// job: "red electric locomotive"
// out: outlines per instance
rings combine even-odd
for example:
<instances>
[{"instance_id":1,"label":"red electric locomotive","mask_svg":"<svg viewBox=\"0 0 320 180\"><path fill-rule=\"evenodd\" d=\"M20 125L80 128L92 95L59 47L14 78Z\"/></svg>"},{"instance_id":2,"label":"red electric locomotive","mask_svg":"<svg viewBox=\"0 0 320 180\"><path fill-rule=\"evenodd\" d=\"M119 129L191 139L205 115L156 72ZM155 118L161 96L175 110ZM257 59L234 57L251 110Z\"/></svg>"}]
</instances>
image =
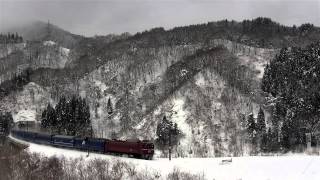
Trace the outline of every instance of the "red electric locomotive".
<instances>
[{"instance_id":1,"label":"red electric locomotive","mask_svg":"<svg viewBox=\"0 0 320 180\"><path fill-rule=\"evenodd\" d=\"M125 154L132 155L137 158L152 159L154 152L154 147L153 143L149 141L131 140L122 141L120 140L106 140L105 147L105 152L108 153Z\"/></svg>"}]
</instances>

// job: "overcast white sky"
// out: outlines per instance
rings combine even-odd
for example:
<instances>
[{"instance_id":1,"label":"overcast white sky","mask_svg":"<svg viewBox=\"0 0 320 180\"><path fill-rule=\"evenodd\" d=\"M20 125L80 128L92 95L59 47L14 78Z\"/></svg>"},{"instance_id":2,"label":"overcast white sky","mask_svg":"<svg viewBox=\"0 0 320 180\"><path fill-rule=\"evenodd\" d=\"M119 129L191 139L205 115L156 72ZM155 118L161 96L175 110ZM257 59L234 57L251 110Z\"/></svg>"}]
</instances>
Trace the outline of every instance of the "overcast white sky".
<instances>
[{"instance_id":1,"label":"overcast white sky","mask_svg":"<svg viewBox=\"0 0 320 180\"><path fill-rule=\"evenodd\" d=\"M167 28L184 25L202 23L224 19L232 19L236 20L251 19L260 16L269 17L281 23L288 25L299 24L306 22L310 22L320 27L320 0L0 0L0 30L12 25L37 20L47 21L47 20L73 33L89 36L97 34L103 35L111 33L117 33L128 32L133 33L160 26Z\"/></svg>"}]
</instances>

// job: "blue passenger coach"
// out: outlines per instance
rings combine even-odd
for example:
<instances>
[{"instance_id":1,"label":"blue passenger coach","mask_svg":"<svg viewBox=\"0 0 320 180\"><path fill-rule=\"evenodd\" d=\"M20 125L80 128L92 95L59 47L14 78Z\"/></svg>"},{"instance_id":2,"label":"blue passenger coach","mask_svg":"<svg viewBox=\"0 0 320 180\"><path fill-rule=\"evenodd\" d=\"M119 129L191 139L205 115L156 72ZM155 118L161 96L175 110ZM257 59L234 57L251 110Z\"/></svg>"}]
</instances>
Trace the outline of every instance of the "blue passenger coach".
<instances>
[{"instance_id":1,"label":"blue passenger coach","mask_svg":"<svg viewBox=\"0 0 320 180\"><path fill-rule=\"evenodd\" d=\"M74 140L74 147L77 149L83 150L87 150L99 152L103 153L105 150L105 139L93 138L85 138L75 137Z\"/></svg>"},{"instance_id":2,"label":"blue passenger coach","mask_svg":"<svg viewBox=\"0 0 320 180\"><path fill-rule=\"evenodd\" d=\"M53 141L53 145L57 146L68 147L73 148L74 146L74 136L69 136L59 135L55 135L52 137Z\"/></svg>"}]
</instances>

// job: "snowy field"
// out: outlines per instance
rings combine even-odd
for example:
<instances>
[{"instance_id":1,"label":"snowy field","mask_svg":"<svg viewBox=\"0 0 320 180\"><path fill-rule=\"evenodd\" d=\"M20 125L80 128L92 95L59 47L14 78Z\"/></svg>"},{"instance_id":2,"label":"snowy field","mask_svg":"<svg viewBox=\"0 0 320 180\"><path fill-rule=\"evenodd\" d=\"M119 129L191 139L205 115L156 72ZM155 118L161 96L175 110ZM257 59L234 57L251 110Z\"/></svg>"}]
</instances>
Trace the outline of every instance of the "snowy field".
<instances>
[{"instance_id":1,"label":"snowy field","mask_svg":"<svg viewBox=\"0 0 320 180\"><path fill-rule=\"evenodd\" d=\"M155 159L150 161L124 157L118 157L100 154L90 153L89 157L86 157L88 153L78 151L63 149L47 146L24 142L11 137L13 139L19 142L29 144L28 151L31 152L40 153L46 156L54 156L70 158L79 158L81 157L86 160L97 158L112 160L121 160L128 163L135 164L137 168L141 170L156 171L164 175L176 168L180 169L181 171L188 172L195 174L205 175L206 178L210 180L214 179L215 180L320 180L320 156L310 156L302 154L295 154L284 156L262 157L263 156L251 157L233 157L231 163L221 163L223 159L231 159L229 158L174 158L170 161L167 159Z\"/></svg>"}]
</instances>

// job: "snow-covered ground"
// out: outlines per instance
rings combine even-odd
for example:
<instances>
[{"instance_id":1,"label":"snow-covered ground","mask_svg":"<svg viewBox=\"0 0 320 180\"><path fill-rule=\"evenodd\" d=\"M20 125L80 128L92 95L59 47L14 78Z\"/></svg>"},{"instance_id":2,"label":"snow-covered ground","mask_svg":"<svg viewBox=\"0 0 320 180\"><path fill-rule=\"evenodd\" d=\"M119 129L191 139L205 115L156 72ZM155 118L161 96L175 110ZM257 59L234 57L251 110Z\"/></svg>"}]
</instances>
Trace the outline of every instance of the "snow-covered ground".
<instances>
[{"instance_id":1,"label":"snow-covered ground","mask_svg":"<svg viewBox=\"0 0 320 180\"><path fill-rule=\"evenodd\" d=\"M78 158L82 157L86 160L90 160L96 158L107 159L112 161L115 160L122 160L122 161L135 164L138 170L141 170L156 171L160 172L164 177L175 168L177 168L185 172L189 172L195 174L205 175L206 179L225 180L294 180L320 180L320 156L310 156L302 154L295 154L284 156L260 157L262 156L252 157L233 157L231 163L221 164L222 159L231 159L229 158L174 158L170 161L162 158L156 159L150 161L123 157L118 157L100 154L90 153L89 157L86 157L87 153L78 151L63 149L30 143L26 143L29 144L28 151L42 154L46 156L63 156L69 158ZM22 142L24 141L16 140Z\"/></svg>"}]
</instances>

